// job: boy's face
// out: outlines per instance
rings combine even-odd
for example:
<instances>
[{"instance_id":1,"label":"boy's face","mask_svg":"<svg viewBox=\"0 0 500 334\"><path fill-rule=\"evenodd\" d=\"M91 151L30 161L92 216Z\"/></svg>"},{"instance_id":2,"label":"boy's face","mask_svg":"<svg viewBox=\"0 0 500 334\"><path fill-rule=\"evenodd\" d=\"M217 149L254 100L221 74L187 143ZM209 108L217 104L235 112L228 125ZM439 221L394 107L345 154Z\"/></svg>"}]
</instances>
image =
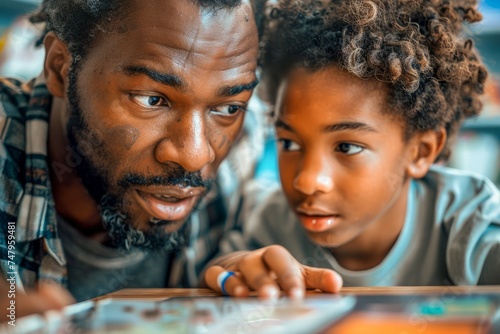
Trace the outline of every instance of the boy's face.
<instances>
[{"instance_id":1,"label":"boy's face","mask_svg":"<svg viewBox=\"0 0 500 334\"><path fill-rule=\"evenodd\" d=\"M405 177L411 150L404 138L404 122L385 112L387 94L384 84L374 81L362 80L335 67L330 67L314 72L301 68L293 69L281 84L277 104L276 130L279 141L279 160L282 185L291 207L296 213L311 239L322 246L337 247L353 242L365 245L372 244L392 229L398 233L404 221L408 183Z\"/></svg>"}]
</instances>

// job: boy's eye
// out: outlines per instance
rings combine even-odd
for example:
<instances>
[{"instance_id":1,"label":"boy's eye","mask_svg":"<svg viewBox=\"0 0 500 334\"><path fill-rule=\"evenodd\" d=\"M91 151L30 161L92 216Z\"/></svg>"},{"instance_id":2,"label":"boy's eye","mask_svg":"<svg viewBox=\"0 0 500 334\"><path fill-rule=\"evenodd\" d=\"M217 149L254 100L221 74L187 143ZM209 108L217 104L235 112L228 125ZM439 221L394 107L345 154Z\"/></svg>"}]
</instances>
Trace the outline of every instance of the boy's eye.
<instances>
[{"instance_id":1,"label":"boy's eye","mask_svg":"<svg viewBox=\"0 0 500 334\"><path fill-rule=\"evenodd\" d=\"M361 152L365 149L362 147L354 144L346 143L340 143L335 150L348 155L353 155Z\"/></svg>"},{"instance_id":2,"label":"boy's eye","mask_svg":"<svg viewBox=\"0 0 500 334\"><path fill-rule=\"evenodd\" d=\"M241 111L246 111L244 107L237 105L225 105L212 109L212 112L218 115L227 116L231 116L236 114Z\"/></svg>"},{"instance_id":3,"label":"boy's eye","mask_svg":"<svg viewBox=\"0 0 500 334\"><path fill-rule=\"evenodd\" d=\"M281 150L286 151L296 151L300 150L300 146L296 143L293 141L286 139L279 139L279 143L281 147Z\"/></svg>"},{"instance_id":4,"label":"boy's eye","mask_svg":"<svg viewBox=\"0 0 500 334\"><path fill-rule=\"evenodd\" d=\"M131 98L143 107L147 108L156 107L168 106L168 104L167 100L163 97L159 96L141 95L131 95Z\"/></svg>"}]
</instances>

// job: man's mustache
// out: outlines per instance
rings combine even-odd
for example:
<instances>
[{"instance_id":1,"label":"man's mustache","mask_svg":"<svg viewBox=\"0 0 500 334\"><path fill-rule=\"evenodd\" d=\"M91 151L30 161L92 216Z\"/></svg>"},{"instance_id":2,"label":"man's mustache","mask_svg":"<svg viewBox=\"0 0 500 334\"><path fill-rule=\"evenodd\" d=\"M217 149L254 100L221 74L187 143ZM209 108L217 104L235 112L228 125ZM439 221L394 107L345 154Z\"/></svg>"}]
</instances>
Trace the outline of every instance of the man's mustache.
<instances>
[{"instance_id":1,"label":"man's mustache","mask_svg":"<svg viewBox=\"0 0 500 334\"><path fill-rule=\"evenodd\" d=\"M126 188L132 186L177 186L185 188L190 187L202 187L210 190L214 182L214 179L203 179L200 172L189 172L181 168L165 170L164 174L155 176L146 176L136 173L127 173L119 181L119 186Z\"/></svg>"}]
</instances>

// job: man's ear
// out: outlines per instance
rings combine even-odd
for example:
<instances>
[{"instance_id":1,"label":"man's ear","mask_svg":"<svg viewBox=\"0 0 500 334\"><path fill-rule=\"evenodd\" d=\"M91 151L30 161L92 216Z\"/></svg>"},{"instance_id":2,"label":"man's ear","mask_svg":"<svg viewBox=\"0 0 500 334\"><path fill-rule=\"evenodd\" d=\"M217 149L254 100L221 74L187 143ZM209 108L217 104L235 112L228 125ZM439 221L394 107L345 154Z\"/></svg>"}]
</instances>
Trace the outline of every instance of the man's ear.
<instances>
[{"instance_id":1,"label":"man's ear","mask_svg":"<svg viewBox=\"0 0 500 334\"><path fill-rule=\"evenodd\" d=\"M44 43L46 54L44 65L44 71L47 87L51 94L57 97L64 98L65 94L67 77L68 72L71 65L72 58L65 43L59 39L55 33L51 31L44 37Z\"/></svg>"},{"instance_id":2,"label":"man's ear","mask_svg":"<svg viewBox=\"0 0 500 334\"><path fill-rule=\"evenodd\" d=\"M412 150L410 158L411 158L410 162L407 166L407 175L416 179L424 177L427 173L429 169L444 148L447 136L446 132L444 128L417 133L411 138L412 143Z\"/></svg>"}]
</instances>

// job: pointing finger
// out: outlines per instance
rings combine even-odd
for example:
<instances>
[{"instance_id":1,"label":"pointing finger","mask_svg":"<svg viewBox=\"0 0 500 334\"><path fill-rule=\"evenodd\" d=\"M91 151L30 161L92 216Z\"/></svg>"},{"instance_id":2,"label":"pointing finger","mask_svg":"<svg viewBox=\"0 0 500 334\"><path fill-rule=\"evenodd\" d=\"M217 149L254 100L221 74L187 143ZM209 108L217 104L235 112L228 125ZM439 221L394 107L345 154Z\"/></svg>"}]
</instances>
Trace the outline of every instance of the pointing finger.
<instances>
[{"instance_id":1,"label":"pointing finger","mask_svg":"<svg viewBox=\"0 0 500 334\"><path fill-rule=\"evenodd\" d=\"M312 289L319 289L324 292L337 293L343 285L343 281L340 275L333 271L328 269L316 268L306 266L302 266L306 287Z\"/></svg>"},{"instance_id":2,"label":"pointing finger","mask_svg":"<svg viewBox=\"0 0 500 334\"><path fill-rule=\"evenodd\" d=\"M278 284L290 297L297 298L303 297L305 290L304 279L301 270L301 266L284 247L276 245L267 247L262 256L262 257L267 267L275 273Z\"/></svg>"},{"instance_id":3,"label":"pointing finger","mask_svg":"<svg viewBox=\"0 0 500 334\"><path fill-rule=\"evenodd\" d=\"M273 277L271 277L271 272L264 262L261 255L257 253L250 253L241 259L239 263L238 268L247 284L253 289L257 291L259 296L263 298L279 298L280 290Z\"/></svg>"}]
</instances>

